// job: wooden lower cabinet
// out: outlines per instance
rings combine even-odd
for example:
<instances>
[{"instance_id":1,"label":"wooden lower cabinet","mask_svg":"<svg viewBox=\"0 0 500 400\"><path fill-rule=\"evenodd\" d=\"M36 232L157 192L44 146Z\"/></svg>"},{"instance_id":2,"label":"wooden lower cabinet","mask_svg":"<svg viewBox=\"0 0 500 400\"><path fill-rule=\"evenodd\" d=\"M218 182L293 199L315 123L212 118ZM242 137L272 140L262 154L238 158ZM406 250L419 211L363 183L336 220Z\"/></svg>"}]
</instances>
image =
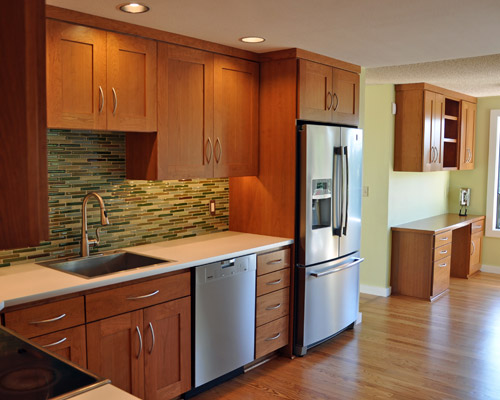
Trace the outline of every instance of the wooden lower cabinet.
<instances>
[{"instance_id":1,"label":"wooden lower cabinet","mask_svg":"<svg viewBox=\"0 0 500 400\"><path fill-rule=\"evenodd\" d=\"M94 322L87 325L87 347L88 369L93 372L111 380L112 384L138 397L146 399L171 399L189 390L191 386L190 362L191 358L191 334L190 297L187 297Z\"/></svg>"},{"instance_id":2,"label":"wooden lower cabinet","mask_svg":"<svg viewBox=\"0 0 500 400\"><path fill-rule=\"evenodd\" d=\"M31 339L33 342L50 351L84 368L87 368L86 357L85 325L75 327L37 337Z\"/></svg>"}]
</instances>

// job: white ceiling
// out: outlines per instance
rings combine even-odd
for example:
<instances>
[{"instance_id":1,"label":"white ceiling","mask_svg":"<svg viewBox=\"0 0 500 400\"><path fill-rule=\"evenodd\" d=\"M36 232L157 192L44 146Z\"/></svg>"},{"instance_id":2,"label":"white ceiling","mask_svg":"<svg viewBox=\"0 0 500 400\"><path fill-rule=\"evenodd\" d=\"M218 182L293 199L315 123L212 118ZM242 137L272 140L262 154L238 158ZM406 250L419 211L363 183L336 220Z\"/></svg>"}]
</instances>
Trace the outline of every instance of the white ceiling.
<instances>
[{"instance_id":1,"label":"white ceiling","mask_svg":"<svg viewBox=\"0 0 500 400\"><path fill-rule=\"evenodd\" d=\"M141 0L152 9L146 14L131 15L116 10L120 0L46 0L48 4L163 30L257 52L263 52L292 47L297 47L322 54L369 68L413 64L500 54L500 0L261 0ZM394 77L389 69L367 70L367 83L395 83L424 81L472 95L500 95L500 79L495 69L499 70L498 58L481 58L479 63L467 62L450 73L445 64L439 73L439 63L426 64L422 66L423 70L436 69L432 82L425 78L418 66L394 70ZM267 39L263 44L251 45L239 42L238 38L251 35L263 36ZM478 85L490 87L487 91L476 90L475 79L482 77ZM456 85L456 79L466 76L466 86ZM454 88L440 82L455 82Z\"/></svg>"}]
</instances>

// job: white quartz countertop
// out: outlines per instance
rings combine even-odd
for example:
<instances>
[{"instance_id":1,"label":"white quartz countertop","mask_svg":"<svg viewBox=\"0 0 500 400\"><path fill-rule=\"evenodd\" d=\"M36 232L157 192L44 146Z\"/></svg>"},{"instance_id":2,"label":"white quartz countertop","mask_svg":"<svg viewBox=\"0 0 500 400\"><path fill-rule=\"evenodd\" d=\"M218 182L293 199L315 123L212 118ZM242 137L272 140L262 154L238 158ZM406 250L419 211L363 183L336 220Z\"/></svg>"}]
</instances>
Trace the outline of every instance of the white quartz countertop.
<instances>
[{"instance_id":1,"label":"white quartz countertop","mask_svg":"<svg viewBox=\"0 0 500 400\"><path fill-rule=\"evenodd\" d=\"M32 263L21 264L0 268L0 311L6 307L101 287L114 284L157 275L202 265L209 263L253 253L266 251L293 243L292 239L267 236L228 231L195 237L126 248L124 250L134 253L174 261L169 263L129 270L90 279L59 271Z\"/></svg>"},{"instance_id":2,"label":"white quartz countertop","mask_svg":"<svg viewBox=\"0 0 500 400\"><path fill-rule=\"evenodd\" d=\"M138 398L116 387L111 384L107 384L83 393L71 398L78 400L104 400L139 400Z\"/></svg>"}]
</instances>

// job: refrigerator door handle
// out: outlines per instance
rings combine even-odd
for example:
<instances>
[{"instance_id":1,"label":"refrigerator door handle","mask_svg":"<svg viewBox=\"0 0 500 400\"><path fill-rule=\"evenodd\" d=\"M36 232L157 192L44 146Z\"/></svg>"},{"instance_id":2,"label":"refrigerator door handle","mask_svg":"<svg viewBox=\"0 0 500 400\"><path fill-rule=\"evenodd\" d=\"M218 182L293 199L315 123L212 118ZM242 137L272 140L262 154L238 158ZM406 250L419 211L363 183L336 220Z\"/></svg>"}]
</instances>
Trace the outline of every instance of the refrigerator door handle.
<instances>
[{"instance_id":1,"label":"refrigerator door handle","mask_svg":"<svg viewBox=\"0 0 500 400\"><path fill-rule=\"evenodd\" d=\"M333 235L341 237L342 235L343 217L344 219L343 210L343 199L344 183L343 178L344 172L342 151L343 147L334 147L334 171L333 173L334 181L337 181L336 176L337 178L336 169L338 164L337 160L337 156L340 156L340 162L341 168L340 175L341 179L336 183L335 188L335 196L333 200L332 208L335 207L335 213L333 229ZM337 225L337 222L340 217L340 221Z\"/></svg>"},{"instance_id":2,"label":"refrigerator door handle","mask_svg":"<svg viewBox=\"0 0 500 400\"><path fill-rule=\"evenodd\" d=\"M364 261L364 258L353 258L355 259L351 262L344 265L329 269L325 271L319 272L311 272L310 275L317 278L334 273L347 269L359 264Z\"/></svg>"},{"instance_id":3,"label":"refrigerator door handle","mask_svg":"<svg viewBox=\"0 0 500 400\"><path fill-rule=\"evenodd\" d=\"M345 173L346 181L345 187L343 183L343 186L344 193L345 199L345 224L343 228L343 232L342 232L344 236L347 235L347 229L349 217L349 165L348 152L348 148L346 145L343 152L345 156L345 161L346 169L345 167L346 175Z\"/></svg>"}]
</instances>

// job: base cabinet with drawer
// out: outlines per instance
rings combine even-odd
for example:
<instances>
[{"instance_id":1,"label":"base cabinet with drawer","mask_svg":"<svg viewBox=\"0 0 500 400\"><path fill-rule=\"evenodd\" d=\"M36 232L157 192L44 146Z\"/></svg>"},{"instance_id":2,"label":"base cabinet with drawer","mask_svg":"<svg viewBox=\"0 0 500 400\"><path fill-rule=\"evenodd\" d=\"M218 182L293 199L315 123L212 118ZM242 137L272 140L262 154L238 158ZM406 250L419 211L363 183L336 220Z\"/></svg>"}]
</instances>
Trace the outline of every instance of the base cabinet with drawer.
<instances>
[{"instance_id":1,"label":"base cabinet with drawer","mask_svg":"<svg viewBox=\"0 0 500 400\"><path fill-rule=\"evenodd\" d=\"M255 358L257 359L285 346L289 343L289 324L290 302L290 249L286 248L257 256L256 323L256 329Z\"/></svg>"},{"instance_id":2,"label":"base cabinet with drawer","mask_svg":"<svg viewBox=\"0 0 500 400\"><path fill-rule=\"evenodd\" d=\"M87 311L95 309L101 304L100 310L97 314L106 318L87 324L87 353L89 370L110 379L114 385L138 397L146 399L171 399L191 389L191 321L190 272L181 274L109 290L86 296ZM130 311L119 315L111 315L117 308L102 306L118 301L120 311ZM87 319L96 318L88 314Z\"/></svg>"}]
</instances>

